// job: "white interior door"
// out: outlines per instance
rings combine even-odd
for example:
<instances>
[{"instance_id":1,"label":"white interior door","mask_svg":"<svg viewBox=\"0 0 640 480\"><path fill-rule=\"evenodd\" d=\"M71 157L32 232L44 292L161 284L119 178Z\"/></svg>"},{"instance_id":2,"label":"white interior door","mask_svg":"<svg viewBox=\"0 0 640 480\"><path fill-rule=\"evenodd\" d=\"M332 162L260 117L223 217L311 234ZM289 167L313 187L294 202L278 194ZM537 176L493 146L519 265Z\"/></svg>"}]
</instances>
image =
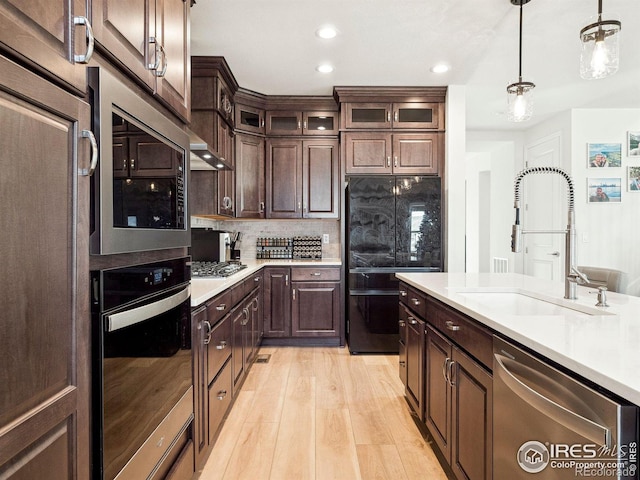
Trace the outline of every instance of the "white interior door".
<instances>
[{"instance_id":1,"label":"white interior door","mask_svg":"<svg viewBox=\"0 0 640 480\"><path fill-rule=\"evenodd\" d=\"M561 230L566 228L567 207L564 203L566 199L562 192L566 187L566 182L560 175L552 174L529 174L522 181L521 188L524 210L521 214L523 230ZM524 267L525 274L552 281L560 281L564 262L564 235L558 234L536 234L523 235ZM543 166L560 166L561 141L560 132L525 146L524 158L526 167Z\"/></svg>"}]
</instances>

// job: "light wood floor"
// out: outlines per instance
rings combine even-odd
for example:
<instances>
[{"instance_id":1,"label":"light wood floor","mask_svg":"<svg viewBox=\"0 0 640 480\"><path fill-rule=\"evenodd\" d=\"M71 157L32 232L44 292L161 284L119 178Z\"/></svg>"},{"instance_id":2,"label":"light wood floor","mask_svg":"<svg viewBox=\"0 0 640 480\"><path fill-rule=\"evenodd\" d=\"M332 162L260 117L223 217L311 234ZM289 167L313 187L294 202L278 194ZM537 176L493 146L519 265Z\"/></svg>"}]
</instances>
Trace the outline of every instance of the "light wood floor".
<instances>
[{"instance_id":1,"label":"light wood floor","mask_svg":"<svg viewBox=\"0 0 640 480\"><path fill-rule=\"evenodd\" d=\"M254 363L249 373L201 475L199 480L252 480L271 479L294 480L348 480L391 479L447 480L429 445L425 441L411 418L398 375L398 357L382 355L351 356L347 348L277 347L262 347L259 354L272 354L269 363Z\"/></svg>"}]
</instances>

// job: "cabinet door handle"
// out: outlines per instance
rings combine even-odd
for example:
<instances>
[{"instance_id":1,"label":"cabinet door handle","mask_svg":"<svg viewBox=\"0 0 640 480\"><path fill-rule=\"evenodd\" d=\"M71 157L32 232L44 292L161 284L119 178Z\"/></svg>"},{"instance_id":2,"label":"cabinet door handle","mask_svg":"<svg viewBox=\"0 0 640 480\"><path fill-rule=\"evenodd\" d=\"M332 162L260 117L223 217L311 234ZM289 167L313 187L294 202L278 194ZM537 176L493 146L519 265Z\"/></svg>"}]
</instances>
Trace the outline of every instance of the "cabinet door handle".
<instances>
[{"instance_id":1,"label":"cabinet door handle","mask_svg":"<svg viewBox=\"0 0 640 480\"><path fill-rule=\"evenodd\" d=\"M399 320L399 327L405 327L406 325L405 321L401 320Z\"/></svg>"},{"instance_id":2,"label":"cabinet door handle","mask_svg":"<svg viewBox=\"0 0 640 480\"><path fill-rule=\"evenodd\" d=\"M90 142L91 148L91 160L89 169L80 169L78 174L85 176L90 176L94 173L97 166L98 158L98 151L99 153L97 142L95 136L92 131L88 130L82 130L81 134L83 138L88 138ZM125 170L126 168L126 159L125 161Z\"/></svg>"},{"instance_id":3,"label":"cabinet door handle","mask_svg":"<svg viewBox=\"0 0 640 480\"><path fill-rule=\"evenodd\" d=\"M305 120L303 123L303 127L305 130L309 127L307 127L307 123Z\"/></svg>"},{"instance_id":4,"label":"cabinet door handle","mask_svg":"<svg viewBox=\"0 0 640 480\"><path fill-rule=\"evenodd\" d=\"M411 300L414 305L416 306L420 305L421 302L416 298L412 298Z\"/></svg>"},{"instance_id":5,"label":"cabinet door handle","mask_svg":"<svg viewBox=\"0 0 640 480\"><path fill-rule=\"evenodd\" d=\"M208 345L210 342L211 341L212 329L210 322L206 321L203 322L206 328L206 336L203 343L205 344L203 345Z\"/></svg>"},{"instance_id":6,"label":"cabinet door handle","mask_svg":"<svg viewBox=\"0 0 640 480\"><path fill-rule=\"evenodd\" d=\"M398 167L398 157L396 156L394 156L394 167Z\"/></svg>"},{"instance_id":7,"label":"cabinet door handle","mask_svg":"<svg viewBox=\"0 0 640 480\"><path fill-rule=\"evenodd\" d=\"M301 201L297 202L297 211L301 209L301 202L299 202Z\"/></svg>"},{"instance_id":8,"label":"cabinet door handle","mask_svg":"<svg viewBox=\"0 0 640 480\"><path fill-rule=\"evenodd\" d=\"M259 202L259 213L263 213L265 210L265 202L261 201L263 202Z\"/></svg>"},{"instance_id":9,"label":"cabinet door handle","mask_svg":"<svg viewBox=\"0 0 640 480\"><path fill-rule=\"evenodd\" d=\"M297 127L299 131L301 128L301 123L302 122L298 121L298 127Z\"/></svg>"},{"instance_id":10,"label":"cabinet door handle","mask_svg":"<svg viewBox=\"0 0 640 480\"><path fill-rule=\"evenodd\" d=\"M395 111L394 114L394 122L398 122L399 116L399 115L398 111Z\"/></svg>"},{"instance_id":11,"label":"cabinet door handle","mask_svg":"<svg viewBox=\"0 0 640 480\"><path fill-rule=\"evenodd\" d=\"M447 329L451 331L458 331L460 330L460 326L456 325L451 321L446 321L445 324Z\"/></svg>"},{"instance_id":12,"label":"cabinet door handle","mask_svg":"<svg viewBox=\"0 0 640 480\"><path fill-rule=\"evenodd\" d=\"M294 289L292 289L292 293L293 301L297 300L296 299L296 293L295 295L296 290Z\"/></svg>"},{"instance_id":13,"label":"cabinet door handle","mask_svg":"<svg viewBox=\"0 0 640 480\"><path fill-rule=\"evenodd\" d=\"M86 51L83 55L74 54L74 60L76 63L87 64L90 60L93 54L95 41L92 27L89 21L86 17L82 16L75 16L74 19L74 25L84 25L86 29L86 42L87 46Z\"/></svg>"},{"instance_id":14,"label":"cabinet door handle","mask_svg":"<svg viewBox=\"0 0 640 480\"><path fill-rule=\"evenodd\" d=\"M456 362L452 360L449 360L447 372L449 386L454 387L456 384L453 377L453 372L454 372L453 368Z\"/></svg>"},{"instance_id":15,"label":"cabinet door handle","mask_svg":"<svg viewBox=\"0 0 640 480\"><path fill-rule=\"evenodd\" d=\"M448 356L444 361L442 367L442 371L443 377L447 383L449 383L448 374L448 365L450 361L450 359Z\"/></svg>"},{"instance_id":16,"label":"cabinet door handle","mask_svg":"<svg viewBox=\"0 0 640 480\"><path fill-rule=\"evenodd\" d=\"M259 304L257 296L253 301L252 304L252 305L256 304L254 305L256 306L252 306L253 311L257 311L259 308Z\"/></svg>"},{"instance_id":17,"label":"cabinet door handle","mask_svg":"<svg viewBox=\"0 0 640 480\"><path fill-rule=\"evenodd\" d=\"M401 367L405 367L406 363L405 361L399 361L399 366Z\"/></svg>"},{"instance_id":18,"label":"cabinet door handle","mask_svg":"<svg viewBox=\"0 0 640 480\"><path fill-rule=\"evenodd\" d=\"M303 210L306 214L307 210L307 205L305 201L303 204Z\"/></svg>"},{"instance_id":19,"label":"cabinet door handle","mask_svg":"<svg viewBox=\"0 0 640 480\"><path fill-rule=\"evenodd\" d=\"M218 350L224 350L227 346L227 342L223 340L216 346L217 351Z\"/></svg>"},{"instance_id":20,"label":"cabinet door handle","mask_svg":"<svg viewBox=\"0 0 640 480\"><path fill-rule=\"evenodd\" d=\"M259 120L261 128L264 128L265 126L265 122L264 118L260 118L260 120Z\"/></svg>"},{"instance_id":21,"label":"cabinet door handle","mask_svg":"<svg viewBox=\"0 0 640 480\"><path fill-rule=\"evenodd\" d=\"M224 311L226 308L226 304L220 304L215 307L217 311Z\"/></svg>"},{"instance_id":22,"label":"cabinet door handle","mask_svg":"<svg viewBox=\"0 0 640 480\"><path fill-rule=\"evenodd\" d=\"M400 296L405 297L407 296L407 291L403 290L400 290L399 292Z\"/></svg>"},{"instance_id":23,"label":"cabinet door handle","mask_svg":"<svg viewBox=\"0 0 640 480\"><path fill-rule=\"evenodd\" d=\"M155 45L155 63L149 65L149 70L152 70L153 75L157 77L164 77L168 66L168 62L165 49L163 45L159 43L155 37L150 37L149 43ZM162 68L160 71L160 64L162 64Z\"/></svg>"},{"instance_id":24,"label":"cabinet door handle","mask_svg":"<svg viewBox=\"0 0 640 480\"><path fill-rule=\"evenodd\" d=\"M260 281L260 277L255 277L254 280L255 283L258 283Z\"/></svg>"},{"instance_id":25,"label":"cabinet door handle","mask_svg":"<svg viewBox=\"0 0 640 480\"><path fill-rule=\"evenodd\" d=\"M130 160L130 168L131 170L135 170L135 160L136 159L132 158Z\"/></svg>"},{"instance_id":26,"label":"cabinet door handle","mask_svg":"<svg viewBox=\"0 0 640 480\"><path fill-rule=\"evenodd\" d=\"M387 122L391 122L391 112L389 111L387 111Z\"/></svg>"},{"instance_id":27,"label":"cabinet door handle","mask_svg":"<svg viewBox=\"0 0 640 480\"><path fill-rule=\"evenodd\" d=\"M226 396L227 394L227 390L220 390L217 395L217 399L219 400L223 400Z\"/></svg>"},{"instance_id":28,"label":"cabinet door handle","mask_svg":"<svg viewBox=\"0 0 640 480\"><path fill-rule=\"evenodd\" d=\"M390 167L391 165L391 157L389 156L387 156L387 167Z\"/></svg>"},{"instance_id":29,"label":"cabinet door handle","mask_svg":"<svg viewBox=\"0 0 640 480\"><path fill-rule=\"evenodd\" d=\"M285 285L288 286L289 284L289 276L287 275L285 275Z\"/></svg>"}]
</instances>

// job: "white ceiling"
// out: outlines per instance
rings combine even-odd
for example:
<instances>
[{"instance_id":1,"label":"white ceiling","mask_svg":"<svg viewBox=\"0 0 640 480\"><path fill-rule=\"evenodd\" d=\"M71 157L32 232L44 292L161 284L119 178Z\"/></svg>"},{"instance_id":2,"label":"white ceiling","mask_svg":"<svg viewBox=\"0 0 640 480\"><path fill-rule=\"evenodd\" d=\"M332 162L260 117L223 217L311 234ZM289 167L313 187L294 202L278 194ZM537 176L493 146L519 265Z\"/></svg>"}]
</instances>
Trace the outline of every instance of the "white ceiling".
<instances>
[{"instance_id":1,"label":"white ceiling","mask_svg":"<svg viewBox=\"0 0 640 480\"><path fill-rule=\"evenodd\" d=\"M523 47L523 80L535 82L534 118L519 125L505 120L506 86L517 80L519 9L507 0L198 0L192 9L191 55L219 55L225 57L240 86L268 95L331 95L333 86L397 86L465 85L467 94L467 129L523 129L572 107L640 108L640 0L604 0L603 17L608 19L615 15L622 21L620 67L617 74L607 79L586 81L579 77L579 31L597 11L597 0L532 0L524 6ZM315 30L326 24L334 25L340 33L332 41L315 37ZM443 61L451 65L450 72L438 75L429 71L432 65ZM335 71L327 75L317 72L314 67L323 62L334 64Z\"/></svg>"}]
</instances>

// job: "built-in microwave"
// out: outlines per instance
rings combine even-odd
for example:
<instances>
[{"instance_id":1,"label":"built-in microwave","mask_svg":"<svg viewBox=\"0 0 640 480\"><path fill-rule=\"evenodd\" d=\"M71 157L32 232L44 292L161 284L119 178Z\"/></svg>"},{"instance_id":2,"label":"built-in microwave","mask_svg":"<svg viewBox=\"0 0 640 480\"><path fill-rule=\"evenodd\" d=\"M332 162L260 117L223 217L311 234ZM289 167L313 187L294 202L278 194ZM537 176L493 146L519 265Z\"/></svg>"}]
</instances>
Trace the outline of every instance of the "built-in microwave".
<instances>
[{"instance_id":1,"label":"built-in microwave","mask_svg":"<svg viewBox=\"0 0 640 480\"><path fill-rule=\"evenodd\" d=\"M189 138L186 132L105 69L91 66L88 70L93 129L98 143L99 160L91 181L91 215L90 254L100 255L186 247L190 245L190 232L187 201L189 162Z\"/></svg>"}]
</instances>

